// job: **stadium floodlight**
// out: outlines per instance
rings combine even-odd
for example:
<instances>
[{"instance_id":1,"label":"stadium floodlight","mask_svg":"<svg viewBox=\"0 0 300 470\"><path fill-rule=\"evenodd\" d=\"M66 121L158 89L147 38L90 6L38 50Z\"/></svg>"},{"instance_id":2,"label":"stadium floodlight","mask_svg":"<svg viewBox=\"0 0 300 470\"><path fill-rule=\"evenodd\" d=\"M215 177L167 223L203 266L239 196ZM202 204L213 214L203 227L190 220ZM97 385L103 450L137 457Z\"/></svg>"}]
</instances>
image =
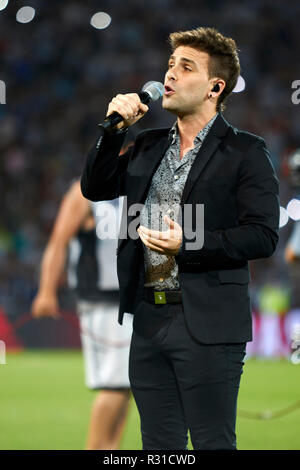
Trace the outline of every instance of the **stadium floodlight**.
<instances>
[{"instance_id":1,"label":"stadium floodlight","mask_svg":"<svg viewBox=\"0 0 300 470\"><path fill-rule=\"evenodd\" d=\"M287 211L284 207L280 206L280 215L279 226L280 228L284 227L287 223L289 219L289 216Z\"/></svg>"},{"instance_id":2,"label":"stadium floodlight","mask_svg":"<svg viewBox=\"0 0 300 470\"><path fill-rule=\"evenodd\" d=\"M108 27L110 25L111 21L111 16L104 12L96 12L92 17L90 21L90 23L94 28L99 29L104 29Z\"/></svg>"},{"instance_id":3,"label":"stadium floodlight","mask_svg":"<svg viewBox=\"0 0 300 470\"><path fill-rule=\"evenodd\" d=\"M7 7L8 3L9 0L0 0L0 11L5 9Z\"/></svg>"},{"instance_id":4,"label":"stadium floodlight","mask_svg":"<svg viewBox=\"0 0 300 470\"><path fill-rule=\"evenodd\" d=\"M20 23L28 23L32 21L35 16L35 10L33 7L27 6L23 6L25 7L20 8L17 13L16 16L16 20Z\"/></svg>"},{"instance_id":5,"label":"stadium floodlight","mask_svg":"<svg viewBox=\"0 0 300 470\"><path fill-rule=\"evenodd\" d=\"M295 198L292 198L288 204L286 209L289 216L292 220L296 221L300 220L300 200Z\"/></svg>"},{"instance_id":6,"label":"stadium floodlight","mask_svg":"<svg viewBox=\"0 0 300 470\"><path fill-rule=\"evenodd\" d=\"M234 93L238 93L244 91L245 87L245 82L244 78L240 75L238 78L237 83L234 89L233 90Z\"/></svg>"}]
</instances>

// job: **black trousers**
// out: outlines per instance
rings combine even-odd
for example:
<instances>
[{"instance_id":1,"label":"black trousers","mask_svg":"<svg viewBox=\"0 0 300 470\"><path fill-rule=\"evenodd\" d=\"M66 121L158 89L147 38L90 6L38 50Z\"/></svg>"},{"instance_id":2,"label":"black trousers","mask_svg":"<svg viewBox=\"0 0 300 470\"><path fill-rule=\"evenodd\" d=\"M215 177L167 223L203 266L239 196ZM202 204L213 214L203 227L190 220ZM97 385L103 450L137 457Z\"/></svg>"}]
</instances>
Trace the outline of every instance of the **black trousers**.
<instances>
[{"instance_id":1,"label":"black trousers","mask_svg":"<svg viewBox=\"0 0 300 470\"><path fill-rule=\"evenodd\" d=\"M236 450L236 436L235 431L237 399L246 347L246 343L208 345L200 343L193 339L187 329L181 304L153 305L143 301L135 312L129 362L129 376L133 394L140 414L143 450L187 449L187 434L189 429L194 450Z\"/></svg>"}]
</instances>

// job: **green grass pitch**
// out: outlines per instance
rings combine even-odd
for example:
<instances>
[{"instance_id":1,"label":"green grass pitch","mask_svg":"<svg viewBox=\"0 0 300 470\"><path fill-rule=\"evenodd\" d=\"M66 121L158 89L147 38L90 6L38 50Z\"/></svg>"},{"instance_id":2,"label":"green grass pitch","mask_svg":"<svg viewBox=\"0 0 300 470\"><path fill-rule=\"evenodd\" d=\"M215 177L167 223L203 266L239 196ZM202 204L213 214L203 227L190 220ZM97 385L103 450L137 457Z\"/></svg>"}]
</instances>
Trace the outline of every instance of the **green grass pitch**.
<instances>
[{"instance_id":1,"label":"green grass pitch","mask_svg":"<svg viewBox=\"0 0 300 470\"><path fill-rule=\"evenodd\" d=\"M5 365L0 365L0 449L84 449L91 405L96 393L86 389L83 380L83 359L80 351L46 351L29 351L7 355ZM299 400L300 380L300 365L293 365L286 360L260 360L248 359L245 364L241 384L238 405L238 410L257 411L277 411ZM282 417L269 420L257 420L245 418L238 414L237 427L238 449L287 450L300 449L300 407L293 412ZM141 449L140 426L138 413L133 398L121 449L128 450Z\"/></svg>"}]
</instances>

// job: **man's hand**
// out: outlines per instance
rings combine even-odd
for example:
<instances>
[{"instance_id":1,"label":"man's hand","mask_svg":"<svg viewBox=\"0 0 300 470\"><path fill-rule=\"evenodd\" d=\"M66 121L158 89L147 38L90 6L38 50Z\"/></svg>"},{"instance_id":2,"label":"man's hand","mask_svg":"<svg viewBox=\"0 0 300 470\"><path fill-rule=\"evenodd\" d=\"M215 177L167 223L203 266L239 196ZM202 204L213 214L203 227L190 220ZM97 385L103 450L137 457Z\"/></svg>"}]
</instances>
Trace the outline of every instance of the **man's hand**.
<instances>
[{"instance_id":1,"label":"man's hand","mask_svg":"<svg viewBox=\"0 0 300 470\"><path fill-rule=\"evenodd\" d=\"M31 313L34 318L49 317L58 318L60 317L58 300L56 294L47 294L39 293L35 299L32 305Z\"/></svg>"},{"instance_id":2,"label":"man's hand","mask_svg":"<svg viewBox=\"0 0 300 470\"><path fill-rule=\"evenodd\" d=\"M137 93L131 93L129 94L119 94L115 97L112 100L109 104L107 113L106 117L107 117L114 112L118 113L125 119L117 125L117 129L121 129L130 126L134 124L145 115L148 110L148 106L142 103Z\"/></svg>"},{"instance_id":3,"label":"man's hand","mask_svg":"<svg viewBox=\"0 0 300 470\"><path fill-rule=\"evenodd\" d=\"M151 230L141 225L137 230L142 241L146 246L152 250L164 255L169 256L175 256L178 252L180 248L182 241L182 230L181 226L166 215L165 214L164 219L165 223L169 226L169 230L160 232L160 231Z\"/></svg>"}]
</instances>

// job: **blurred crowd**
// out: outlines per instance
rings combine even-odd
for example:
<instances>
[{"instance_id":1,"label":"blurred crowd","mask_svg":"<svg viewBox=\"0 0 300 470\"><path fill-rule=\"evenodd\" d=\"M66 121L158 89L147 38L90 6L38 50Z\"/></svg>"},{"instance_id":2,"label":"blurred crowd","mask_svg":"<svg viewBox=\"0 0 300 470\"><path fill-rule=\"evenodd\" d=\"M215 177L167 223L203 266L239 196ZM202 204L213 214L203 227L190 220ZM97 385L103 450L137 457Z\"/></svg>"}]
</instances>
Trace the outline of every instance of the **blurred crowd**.
<instances>
[{"instance_id":1,"label":"blurred crowd","mask_svg":"<svg viewBox=\"0 0 300 470\"><path fill-rule=\"evenodd\" d=\"M105 115L108 103L115 94L138 91L149 80L163 81L170 49L166 40L170 32L204 26L212 26L236 40L240 53L242 75L246 83L245 91L230 96L224 115L232 124L264 137L281 184L281 204L284 208L294 195L294 189L290 187L287 158L291 151L300 146L299 121L299 107L291 102L292 82L300 78L299 55L300 31L298 21L300 14L300 3L292 0L288 2L267 0L154 0L150 2L113 0L59 1L28 0L27 4L36 8L35 18L28 24L16 23L17 7L24 6L18 1L10 2L7 8L0 12L0 79L6 83L6 105L0 105L0 166L1 188L0 252L0 304L9 316L16 317L28 310L37 286L40 261L62 196L73 179L80 176L86 154L97 136L97 124ZM266 284L277 286L284 291L289 290L288 277L283 252L294 222L290 220L281 230L278 249L270 259L251 262L254 309L259 307L259 293ZM160 103L155 103L133 131L137 133L144 128L166 126L173 124L174 118L161 109ZM104 30L94 29L90 24L91 16L98 11L104 11L112 17L111 24ZM284 308L288 309L288 298Z\"/></svg>"}]
</instances>

